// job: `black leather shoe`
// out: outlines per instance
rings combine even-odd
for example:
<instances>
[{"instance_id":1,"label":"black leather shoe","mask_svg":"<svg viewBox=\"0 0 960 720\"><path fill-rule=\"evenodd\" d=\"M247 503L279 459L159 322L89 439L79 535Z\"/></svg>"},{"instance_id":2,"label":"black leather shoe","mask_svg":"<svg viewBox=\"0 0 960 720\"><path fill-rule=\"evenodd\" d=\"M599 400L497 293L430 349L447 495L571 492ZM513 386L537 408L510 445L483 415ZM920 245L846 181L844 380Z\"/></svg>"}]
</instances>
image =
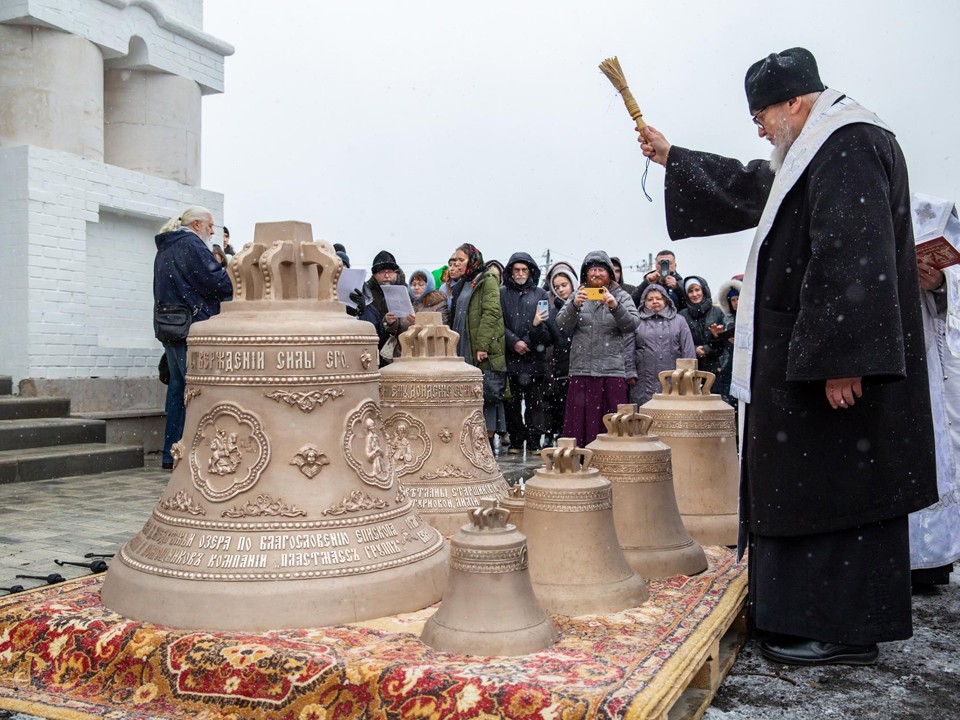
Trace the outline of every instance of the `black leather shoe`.
<instances>
[{"instance_id":1,"label":"black leather shoe","mask_svg":"<svg viewBox=\"0 0 960 720\"><path fill-rule=\"evenodd\" d=\"M172 470L173 468L173 463L171 462L163 461L162 464L162 469L165 470Z\"/></svg>"},{"instance_id":2,"label":"black leather shoe","mask_svg":"<svg viewBox=\"0 0 960 720\"><path fill-rule=\"evenodd\" d=\"M761 642L759 646L761 654L768 659L780 663L792 665L871 665L877 661L879 653L878 645L855 645L832 643L797 638L795 639L772 639Z\"/></svg>"}]
</instances>

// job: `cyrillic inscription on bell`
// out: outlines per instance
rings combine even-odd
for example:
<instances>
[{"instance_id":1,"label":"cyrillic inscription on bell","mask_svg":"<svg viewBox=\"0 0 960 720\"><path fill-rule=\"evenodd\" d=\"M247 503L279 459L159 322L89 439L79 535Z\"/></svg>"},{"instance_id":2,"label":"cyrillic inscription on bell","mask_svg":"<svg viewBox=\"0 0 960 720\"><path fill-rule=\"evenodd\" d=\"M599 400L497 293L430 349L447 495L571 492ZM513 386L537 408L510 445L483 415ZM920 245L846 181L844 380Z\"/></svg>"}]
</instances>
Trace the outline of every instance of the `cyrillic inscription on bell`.
<instances>
[{"instance_id":1,"label":"cyrillic inscription on bell","mask_svg":"<svg viewBox=\"0 0 960 720\"><path fill-rule=\"evenodd\" d=\"M593 451L593 464L601 474L611 482L613 493L613 514L617 535L627 561L636 572L646 578L696 574L706 569L708 564L702 547L694 541L682 522L673 488L670 448L649 432L653 420L650 416L638 413L635 404L618 405L617 412L606 414L603 421L608 433L600 434L587 448Z\"/></svg>"},{"instance_id":2,"label":"cyrillic inscription on bell","mask_svg":"<svg viewBox=\"0 0 960 720\"><path fill-rule=\"evenodd\" d=\"M497 498L482 498L479 506L466 514L469 521L451 538L450 573L446 592L438 610L426 623L421 636L423 642L438 650L463 654L505 656L528 654L550 647L556 639L556 628L538 603L532 588L528 568L526 538L509 521L511 512L497 505Z\"/></svg>"},{"instance_id":3,"label":"cyrillic inscription on bell","mask_svg":"<svg viewBox=\"0 0 960 720\"><path fill-rule=\"evenodd\" d=\"M397 480L398 468L414 467L423 453L416 440L420 425L382 418L379 402L376 334L371 325L346 315L335 293L342 264L326 242L313 242L308 223L258 223L254 242L233 258L229 270L236 292L217 317L192 325L187 346L186 431L172 453L176 463L168 485L141 532L123 546L106 577L102 594L104 604L125 616L175 627L217 630L260 630L344 623L421 609L441 599L447 571L447 552L442 535L423 522Z\"/></svg>"},{"instance_id":4,"label":"cyrillic inscription on bell","mask_svg":"<svg viewBox=\"0 0 960 720\"><path fill-rule=\"evenodd\" d=\"M613 501L611 483L590 466L593 450L577 448L573 438L560 438L555 448L544 449L541 453L545 463L525 485L524 531L527 537L531 576L535 595L549 614L578 615L615 612L638 606L647 600L648 594L644 581L627 563L616 534L612 509Z\"/></svg>"},{"instance_id":5,"label":"cyrillic inscription on bell","mask_svg":"<svg viewBox=\"0 0 960 720\"><path fill-rule=\"evenodd\" d=\"M398 477L422 518L445 535L453 535L462 524L464 510L479 506L481 497L506 497L508 487L490 448L483 416L482 372L464 361L456 352L459 335L444 325L440 313L417 313L415 324L400 336L401 356L381 370L380 396L391 453L396 460Z\"/></svg>"},{"instance_id":6,"label":"cyrillic inscription on bell","mask_svg":"<svg viewBox=\"0 0 960 720\"><path fill-rule=\"evenodd\" d=\"M672 451L673 481L678 507L685 525L693 538L703 545L737 545L738 515L739 460L737 454L734 410L718 395L709 393L715 377L712 373L697 370L695 359L677 359L677 370L660 372L662 391L641 407L641 411L653 418L652 430Z\"/></svg>"}]
</instances>

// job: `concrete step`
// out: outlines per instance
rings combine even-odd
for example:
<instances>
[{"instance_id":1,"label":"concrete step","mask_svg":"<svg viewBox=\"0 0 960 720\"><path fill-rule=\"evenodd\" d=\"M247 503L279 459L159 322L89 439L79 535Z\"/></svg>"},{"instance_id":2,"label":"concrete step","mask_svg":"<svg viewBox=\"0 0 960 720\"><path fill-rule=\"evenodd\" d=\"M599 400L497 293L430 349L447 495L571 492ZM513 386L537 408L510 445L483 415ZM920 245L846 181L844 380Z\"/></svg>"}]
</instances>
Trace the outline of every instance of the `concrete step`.
<instances>
[{"instance_id":1,"label":"concrete step","mask_svg":"<svg viewBox=\"0 0 960 720\"><path fill-rule=\"evenodd\" d=\"M98 443L84 443L67 445L0 451L0 484L31 481L91 474L143 467L144 463L143 449L139 446L109 445Z\"/></svg>"},{"instance_id":2,"label":"concrete step","mask_svg":"<svg viewBox=\"0 0 960 720\"><path fill-rule=\"evenodd\" d=\"M5 375L0 375L0 396L11 395L12 393L12 377Z\"/></svg>"},{"instance_id":3,"label":"concrete step","mask_svg":"<svg viewBox=\"0 0 960 720\"><path fill-rule=\"evenodd\" d=\"M71 402L69 398L39 397L17 397L13 396L7 397L0 395L0 420L10 420L40 418L64 418L69 416Z\"/></svg>"},{"instance_id":4,"label":"concrete step","mask_svg":"<svg viewBox=\"0 0 960 720\"><path fill-rule=\"evenodd\" d=\"M166 417L164 408L145 408L107 412L74 413L73 417L102 420L106 422L106 442L111 444L132 445L142 445L145 453L162 452Z\"/></svg>"},{"instance_id":5,"label":"concrete step","mask_svg":"<svg viewBox=\"0 0 960 720\"><path fill-rule=\"evenodd\" d=\"M67 418L36 418L38 419L0 420L0 451L14 450L50 446L95 443L104 443L106 438L106 423L102 420Z\"/></svg>"}]
</instances>

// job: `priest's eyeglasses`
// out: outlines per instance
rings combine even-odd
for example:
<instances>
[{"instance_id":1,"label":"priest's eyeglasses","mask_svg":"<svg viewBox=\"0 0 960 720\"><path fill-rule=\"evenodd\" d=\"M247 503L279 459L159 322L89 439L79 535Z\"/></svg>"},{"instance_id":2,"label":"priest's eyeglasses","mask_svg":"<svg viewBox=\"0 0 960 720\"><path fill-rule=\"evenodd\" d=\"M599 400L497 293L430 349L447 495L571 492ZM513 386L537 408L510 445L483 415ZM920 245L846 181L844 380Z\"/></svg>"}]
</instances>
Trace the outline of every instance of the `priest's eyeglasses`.
<instances>
[{"instance_id":1,"label":"priest's eyeglasses","mask_svg":"<svg viewBox=\"0 0 960 720\"><path fill-rule=\"evenodd\" d=\"M764 119L762 117L768 108L772 106L769 105L764 107L754 115L752 117L752 122L759 128L765 130L764 125Z\"/></svg>"}]
</instances>

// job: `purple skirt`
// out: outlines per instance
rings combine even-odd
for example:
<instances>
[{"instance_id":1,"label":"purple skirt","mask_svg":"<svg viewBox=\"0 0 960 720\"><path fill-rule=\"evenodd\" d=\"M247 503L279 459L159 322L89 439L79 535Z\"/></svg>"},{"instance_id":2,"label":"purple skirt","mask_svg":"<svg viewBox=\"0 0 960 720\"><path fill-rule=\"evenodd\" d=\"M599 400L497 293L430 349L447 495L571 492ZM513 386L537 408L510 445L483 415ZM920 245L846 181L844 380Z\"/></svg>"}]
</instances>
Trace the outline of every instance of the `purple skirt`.
<instances>
[{"instance_id":1,"label":"purple skirt","mask_svg":"<svg viewBox=\"0 0 960 720\"><path fill-rule=\"evenodd\" d=\"M616 411L618 404L628 403L628 388L624 378L607 377L571 376L569 382L562 436L576 438L578 447L584 447L595 439L597 435L605 431L602 421L603 415Z\"/></svg>"}]
</instances>

